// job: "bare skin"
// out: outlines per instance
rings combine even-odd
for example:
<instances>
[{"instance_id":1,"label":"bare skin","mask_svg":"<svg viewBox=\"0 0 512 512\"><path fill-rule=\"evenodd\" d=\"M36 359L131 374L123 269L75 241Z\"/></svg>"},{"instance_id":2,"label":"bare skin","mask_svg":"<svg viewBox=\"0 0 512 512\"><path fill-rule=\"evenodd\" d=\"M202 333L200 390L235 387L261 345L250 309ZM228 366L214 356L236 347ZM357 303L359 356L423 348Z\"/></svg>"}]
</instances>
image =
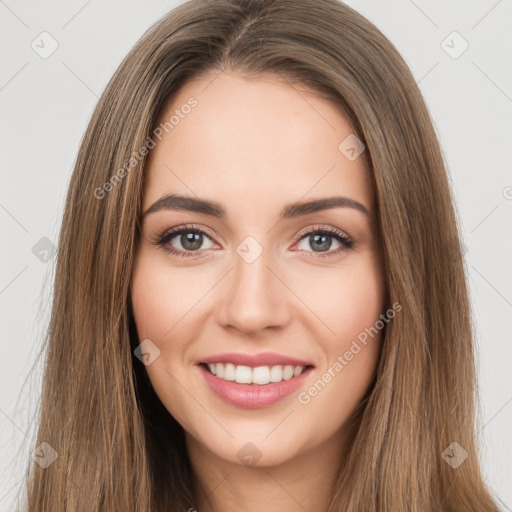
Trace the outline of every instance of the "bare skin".
<instances>
[{"instance_id":1,"label":"bare skin","mask_svg":"<svg viewBox=\"0 0 512 512\"><path fill-rule=\"evenodd\" d=\"M369 386L376 370L381 340L379 331L340 371L333 371L333 364L348 351L359 334L374 324L385 311L385 285L380 250L376 243L374 209L368 175L362 157L350 162L337 146L354 131L333 103L269 75L252 80L217 70L206 79L185 84L160 118L166 120L192 96L199 102L150 152L144 183L143 212L168 192L218 202L227 213L223 219L191 211L161 209L144 216L133 276L131 293L139 340L150 339L161 353L146 369L159 399L185 430L189 455L195 474L194 489L197 511L291 512L324 510L354 432L348 422ZM310 361L315 367L299 391L266 408L250 409L226 403L210 390L197 363L200 358L228 352L252 353L273 352ZM370 215L346 205L279 221L279 215L285 205L336 196L348 197L366 206ZM170 255L154 242L169 229L187 224L205 232L197 249L187 243L186 234L173 236L165 245L189 257ZM250 235L262 248L261 254L249 264L236 249ZM312 238L319 229L333 229L355 242L349 249L329 233L323 243ZM308 391L327 371L330 381L305 404L299 401ZM254 465L245 465L238 453L249 442L257 448Z\"/></svg>"}]
</instances>

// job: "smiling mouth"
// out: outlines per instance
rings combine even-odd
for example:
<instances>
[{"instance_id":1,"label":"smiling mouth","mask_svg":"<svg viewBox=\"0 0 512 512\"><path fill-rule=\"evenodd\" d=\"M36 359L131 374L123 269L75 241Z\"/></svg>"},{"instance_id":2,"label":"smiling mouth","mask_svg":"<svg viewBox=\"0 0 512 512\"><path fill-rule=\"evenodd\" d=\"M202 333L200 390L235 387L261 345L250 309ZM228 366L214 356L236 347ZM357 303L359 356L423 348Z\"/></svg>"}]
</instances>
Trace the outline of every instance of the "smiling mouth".
<instances>
[{"instance_id":1,"label":"smiling mouth","mask_svg":"<svg viewBox=\"0 0 512 512\"><path fill-rule=\"evenodd\" d=\"M235 365L231 363L213 363L215 364L200 363L201 367L211 374L222 380L242 384L260 386L274 384L293 379L310 371L315 367L312 365L301 366L283 365L277 365L252 367L241 365Z\"/></svg>"}]
</instances>

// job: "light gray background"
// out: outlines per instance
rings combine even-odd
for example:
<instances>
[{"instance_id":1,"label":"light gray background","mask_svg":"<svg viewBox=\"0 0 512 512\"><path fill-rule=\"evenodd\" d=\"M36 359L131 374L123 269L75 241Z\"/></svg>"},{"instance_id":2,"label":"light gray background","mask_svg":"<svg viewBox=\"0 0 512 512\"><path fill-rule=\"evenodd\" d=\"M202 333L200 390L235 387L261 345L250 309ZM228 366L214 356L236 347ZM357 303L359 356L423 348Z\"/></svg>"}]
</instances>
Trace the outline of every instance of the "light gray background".
<instances>
[{"instance_id":1,"label":"light gray background","mask_svg":"<svg viewBox=\"0 0 512 512\"><path fill-rule=\"evenodd\" d=\"M38 401L41 367L36 365L35 377L22 388L37 353L48 321L54 258L45 264L33 254L32 247L44 236L56 243L69 179L83 133L99 96L122 59L148 27L181 1L71 1L65 2L0 0L0 36L2 61L0 81L1 135L1 170L0 215L3 245L0 255L0 293L2 348L0 372L0 511L14 510L13 499L21 478L25 460L31 455L35 426L28 421ZM510 321L512 317L512 176L510 163L512 96L511 58L512 0L450 1L402 0L346 2L375 23L396 46L412 70L431 110L449 169L460 218L478 338L477 356L481 402L481 450L486 480L507 507L512 506L512 435L512 397ZM44 60L30 46L44 30L58 42L58 50ZM452 57L462 49L463 40L449 34L456 30L470 46L456 59Z\"/></svg>"}]
</instances>

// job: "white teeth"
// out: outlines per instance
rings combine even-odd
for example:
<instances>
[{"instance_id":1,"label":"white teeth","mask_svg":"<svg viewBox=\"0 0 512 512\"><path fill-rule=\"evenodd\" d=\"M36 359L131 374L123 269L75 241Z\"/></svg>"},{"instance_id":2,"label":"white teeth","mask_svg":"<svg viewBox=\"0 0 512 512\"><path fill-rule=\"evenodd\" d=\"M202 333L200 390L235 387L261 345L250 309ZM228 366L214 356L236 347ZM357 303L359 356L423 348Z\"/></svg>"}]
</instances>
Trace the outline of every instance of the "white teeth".
<instances>
[{"instance_id":1,"label":"white teeth","mask_svg":"<svg viewBox=\"0 0 512 512\"><path fill-rule=\"evenodd\" d=\"M270 370L268 366L262 366L264 367L259 367L253 368L252 373L252 380L255 384L264 385L269 383L270 381Z\"/></svg>"},{"instance_id":2,"label":"white teeth","mask_svg":"<svg viewBox=\"0 0 512 512\"><path fill-rule=\"evenodd\" d=\"M304 368L305 367L299 366L294 368L294 372L293 375L296 376L300 375L302 372Z\"/></svg>"},{"instance_id":3,"label":"white teeth","mask_svg":"<svg viewBox=\"0 0 512 512\"><path fill-rule=\"evenodd\" d=\"M250 367L244 366L240 365L242 366L237 366L235 370L235 378L236 382L241 383L247 383L247 384L252 382L252 370Z\"/></svg>"},{"instance_id":4,"label":"white teeth","mask_svg":"<svg viewBox=\"0 0 512 512\"><path fill-rule=\"evenodd\" d=\"M282 371L282 366L273 366L270 370L270 382L279 382L284 379L283 378Z\"/></svg>"},{"instance_id":5,"label":"white teeth","mask_svg":"<svg viewBox=\"0 0 512 512\"><path fill-rule=\"evenodd\" d=\"M293 377L294 373L294 367L289 365L288 365L284 367L283 374L283 378L284 380L288 380Z\"/></svg>"},{"instance_id":6,"label":"white teeth","mask_svg":"<svg viewBox=\"0 0 512 512\"><path fill-rule=\"evenodd\" d=\"M223 375L224 380L233 381L235 380L235 370L236 370L235 366L231 363L227 363L224 367L224 377Z\"/></svg>"},{"instance_id":7,"label":"white teeth","mask_svg":"<svg viewBox=\"0 0 512 512\"><path fill-rule=\"evenodd\" d=\"M242 365L237 366L231 363L215 363L207 365L211 373L222 379L230 381L235 381L238 383L263 385L279 382L283 380L288 380L301 374L306 367L300 366L285 365L287 366L278 365L270 367L266 366L254 367L254 368Z\"/></svg>"}]
</instances>

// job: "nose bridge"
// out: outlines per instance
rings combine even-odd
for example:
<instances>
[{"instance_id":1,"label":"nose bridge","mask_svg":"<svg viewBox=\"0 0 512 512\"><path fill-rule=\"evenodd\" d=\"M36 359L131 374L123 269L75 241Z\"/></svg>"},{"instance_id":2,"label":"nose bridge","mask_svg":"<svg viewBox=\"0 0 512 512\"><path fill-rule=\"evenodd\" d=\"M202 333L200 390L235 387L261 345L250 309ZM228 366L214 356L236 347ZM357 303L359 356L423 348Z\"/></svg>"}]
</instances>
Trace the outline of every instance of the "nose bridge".
<instances>
[{"instance_id":1,"label":"nose bridge","mask_svg":"<svg viewBox=\"0 0 512 512\"><path fill-rule=\"evenodd\" d=\"M233 257L234 268L229 277L225 288L223 292L224 296L221 300L221 306L218 312L218 320L225 326L229 325L245 332L253 332L271 326L282 326L288 321L287 308L286 288L274 274L275 270L270 271L276 267L271 249L265 248L253 237L248 237L239 244Z\"/></svg>"}]
</instances>

